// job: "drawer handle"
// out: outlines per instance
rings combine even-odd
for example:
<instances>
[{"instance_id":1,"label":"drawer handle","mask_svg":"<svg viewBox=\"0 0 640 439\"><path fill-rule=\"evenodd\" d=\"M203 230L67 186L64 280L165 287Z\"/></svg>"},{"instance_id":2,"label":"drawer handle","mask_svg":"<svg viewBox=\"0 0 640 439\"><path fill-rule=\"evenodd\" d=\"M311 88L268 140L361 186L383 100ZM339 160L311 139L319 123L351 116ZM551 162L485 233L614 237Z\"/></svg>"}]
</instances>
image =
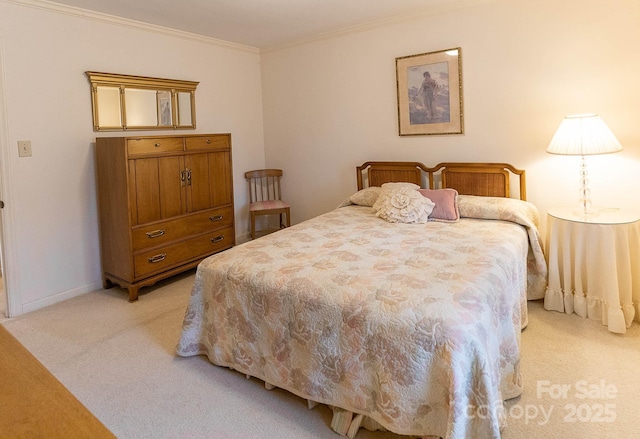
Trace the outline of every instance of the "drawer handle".
<instances>
[{"instance_id":1,"label":"drawer handle","mask_svg":"<svg viewBox=\"0 0 640 439\"><path fill-rule=\"evenodd\" d=\"M148 258L148 261L151 263L155 263L163 261L166 258L166 254L159 254L152 257Z\"/></svg>"},{"instance_id":2,"label":"drawer handle","mask_svg":"<svg viewBox=\"0 0 640 439\"><path fill-rule=\"evenodd\" d=\"M159 147L162 145L159 143L160 142L154 144L155 147Z\"/></svg>"},{"instance_id":3,"label":"drawer handle","mask_svg":"<svg viewBox=\"0 0 640 439\"><path fill-rule=\"evenodd\" d=\"M216 215L214 216L210 216L209 219L213 222L221 221L224 218L223 215Z\"/></svg>"},{"instance_id":4,"label":"drawer handle","mask_svg":"<svg viewBox=\"0 0 640 439\"><path fill-rule=\"evenodd\" d=\"M207 139L206 142L207 144L211 144L211 139Z\"/></svg>"},{"instance_id":5,"label":"drawer handle","mask_svg":"<svg viewBox=\"0 0 640 439\"><path fill-rule=\"evenodd\" d=\"M222 241L224 238L224 236L220 235L214 238L211 238L211 242L213 243L217 243Z\"/></svg>"},{"instance_id":6,"label":"drawer handle","mask_svg":"<svg viewBox=\"0 0 640 439\"><path fill-rule=\"evenodd\" d=\"M153 231L149 232L145 232L149 239L150 238L154 238L159 237L165 234L165 230L164 229L161 229Z\"/></svg>"}]
</instances>

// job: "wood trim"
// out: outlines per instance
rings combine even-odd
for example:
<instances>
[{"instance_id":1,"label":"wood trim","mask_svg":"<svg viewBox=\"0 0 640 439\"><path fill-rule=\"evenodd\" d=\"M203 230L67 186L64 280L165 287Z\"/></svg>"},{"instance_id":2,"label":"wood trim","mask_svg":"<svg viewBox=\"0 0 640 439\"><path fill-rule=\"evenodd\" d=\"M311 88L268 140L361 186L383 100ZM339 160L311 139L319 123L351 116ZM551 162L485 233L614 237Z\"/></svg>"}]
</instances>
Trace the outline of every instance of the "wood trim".
<instances>
[{"instance_id":1,"label":"wood trim","mask_svg":"<svg viewBox=\"0 0 640 439\"><path fill-rule=\"evenodd\" d=\"M143 76L87 71L86 74L92 84L102 85L117 86L122 85L126 87L155 89L177 89L190 91L196 89L199 82L193 81L169 79Z\"/></svg>"},{"instance_id":2,"label":"wood trim","mask_svg":"<svg viewBox=\"0 0 640 439\"><path fill-rule=\"evenodd\" d=\"M2 410L0 418L0 430L2 437L25 438L30 437L67 438L116 438L113 434L14 337L0 324L0 406Z\"/></svg>"}]
</instances>

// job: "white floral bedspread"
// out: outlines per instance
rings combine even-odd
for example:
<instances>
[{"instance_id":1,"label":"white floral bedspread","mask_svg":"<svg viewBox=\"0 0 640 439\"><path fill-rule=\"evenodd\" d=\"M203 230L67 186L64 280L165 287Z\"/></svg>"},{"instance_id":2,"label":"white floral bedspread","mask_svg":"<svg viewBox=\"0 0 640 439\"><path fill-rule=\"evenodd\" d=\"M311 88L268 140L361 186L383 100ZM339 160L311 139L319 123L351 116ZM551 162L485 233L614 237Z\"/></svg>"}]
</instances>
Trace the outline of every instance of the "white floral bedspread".
<instances>
[{"instance_id":1,"label":"white floral bedspread","mask_svg":"<svg viewBox=\"0 0 640 439\"><path fill-rule=\"evenodd\" d=\"M534 204L516 199L493 197L484 197L465 195L458 195L458 205L461 217L510 221L521 225L526 228L530 245L527 259L528 265L528 286L527 299L534 300L544 298L547 284L547 266L542 247L542 240L538 229L540 222L539 211Z\"/></svg>"},{"instance_id":2,"label":"white floral bedspread","mask_svg":"<svg viewBox=\"0 0 640 439\"><path fill-rule=\"evenodd\" d=\"M398 434L452 438L500 438L502 401L522 393L519 365L522 315L527 285L527 256L529 249L527 228L513 222L463 218L455 223L397 224L375 217L369 207L347 206L205 259L198 268L177 351L180 356L206 355L212 363L238 370L307 399L361 415ZM334 417L333 428L346 435L349 425L338 427Z\"/></svg>"}]
</instances>

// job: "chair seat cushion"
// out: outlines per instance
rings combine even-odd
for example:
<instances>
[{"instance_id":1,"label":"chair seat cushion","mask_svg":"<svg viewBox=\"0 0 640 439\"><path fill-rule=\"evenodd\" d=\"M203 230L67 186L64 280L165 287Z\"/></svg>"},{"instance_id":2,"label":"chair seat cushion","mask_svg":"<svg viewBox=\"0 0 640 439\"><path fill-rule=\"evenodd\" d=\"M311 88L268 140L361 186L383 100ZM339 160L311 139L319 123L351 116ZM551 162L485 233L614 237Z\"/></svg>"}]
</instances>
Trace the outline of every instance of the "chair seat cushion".
<instances>
[{"instance_id":1,"label":"chair seat cushion","mask_svg":"<svg viewBox=\"0 0 640 439\"><path fill-rule=\"evenodd\" d=\"M258 211L278 209L282 209L289 208L289 204L284 202L280 200L269 200L256 202L250 204L250 211Z\"/></svg>"}]
</instances>

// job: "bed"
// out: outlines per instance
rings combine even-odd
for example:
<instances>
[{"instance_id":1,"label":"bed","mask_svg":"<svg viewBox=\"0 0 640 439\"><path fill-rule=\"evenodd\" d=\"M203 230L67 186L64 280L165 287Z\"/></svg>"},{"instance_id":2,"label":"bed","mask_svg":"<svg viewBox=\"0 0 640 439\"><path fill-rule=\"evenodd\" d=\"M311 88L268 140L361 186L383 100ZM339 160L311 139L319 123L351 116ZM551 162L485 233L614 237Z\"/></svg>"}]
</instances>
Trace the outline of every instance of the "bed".
<instances>
[{"instance_id":1,"label":"bed","mask_svg":"<svg viewBox=\"0 0 640 439\"><path fill-rule=\"evenodd\" d=\"M357 191L331 212L207 258L198 267L177 350L179 356L205 355L215 365L227 367L264 381L267 388L279 387L308 400L310 408L319 402L333 408L332 429L353 439L360 427L428 438L499 438L506 421L502 401L518 396L522 390L520 366L520 331L527 323L526 300L543 298L547 273L537 228L539 217L536 207L526 201L525 173L507 164L443 163L430 167L418 162L367 162L356 168ZM433 205L427 221L408 223L379 216L386 202L408 198L419 204L426 199L444 197ZM433 218L436 208L449 208Z\"/></svg>"}]
</instances>

